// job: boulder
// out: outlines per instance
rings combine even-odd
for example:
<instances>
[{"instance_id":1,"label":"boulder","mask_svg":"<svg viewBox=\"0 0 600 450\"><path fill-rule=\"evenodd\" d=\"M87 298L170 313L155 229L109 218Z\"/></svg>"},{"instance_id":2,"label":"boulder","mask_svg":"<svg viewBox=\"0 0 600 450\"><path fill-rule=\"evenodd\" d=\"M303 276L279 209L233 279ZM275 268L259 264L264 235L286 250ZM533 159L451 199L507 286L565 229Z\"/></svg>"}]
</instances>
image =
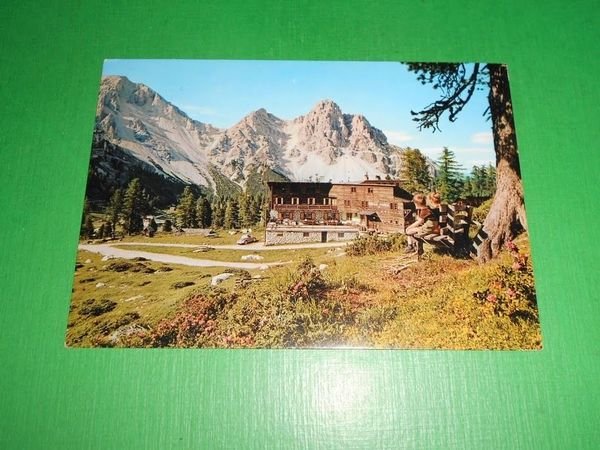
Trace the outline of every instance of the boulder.
<instances>
[{"instance_id":1,"label":"boulder","mask_svg":"<svg viewBox=\"0 0 600 450\"><path fill-rule=\"evenodd\" d=\"M257 254L250 254L248 255L243 255L241 258L242 261L254 261L263 260L264 258L264 257Z\"/></svg>"},{"instance_id":2,"label":"boulder","mask_svg":"<svg viewBox=\"0 0 600 450\"><path fill-rule=\"evenodd\" d=\"M211 282L211 286L215 286L233 276L233 274L231 273L223 273L212 277Z\"/></svg>"}]
</instances>

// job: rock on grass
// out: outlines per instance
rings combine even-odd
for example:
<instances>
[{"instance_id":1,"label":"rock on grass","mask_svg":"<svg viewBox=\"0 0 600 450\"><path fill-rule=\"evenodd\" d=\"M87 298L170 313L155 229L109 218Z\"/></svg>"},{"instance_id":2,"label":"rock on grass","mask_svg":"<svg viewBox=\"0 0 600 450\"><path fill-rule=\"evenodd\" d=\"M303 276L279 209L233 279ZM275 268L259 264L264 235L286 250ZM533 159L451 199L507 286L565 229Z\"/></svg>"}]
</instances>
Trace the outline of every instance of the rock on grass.
<instances>
[{"instance_id":1,"label":"rock on grass","mask_svg":"<svg viewBox=\"0 0 600 450\"><path fill-rule=\"evenodd\" d=\"M176 289L184 288L190 286L194 285L195 283L191 281L182 281L180 282L172 283L171 288Z\"/></svg>"}]
</instances>

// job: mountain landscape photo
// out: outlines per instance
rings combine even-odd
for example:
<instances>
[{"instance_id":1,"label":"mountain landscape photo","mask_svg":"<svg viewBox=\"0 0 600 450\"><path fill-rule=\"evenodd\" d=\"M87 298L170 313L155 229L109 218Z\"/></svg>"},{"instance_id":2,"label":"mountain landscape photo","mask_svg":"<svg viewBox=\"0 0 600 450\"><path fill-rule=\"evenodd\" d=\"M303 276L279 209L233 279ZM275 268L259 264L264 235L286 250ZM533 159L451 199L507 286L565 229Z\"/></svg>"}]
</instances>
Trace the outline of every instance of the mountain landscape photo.
<instances>
[{"instance_id":1,"label":"mountain landscape photo","mask_svg":"<svg viewBox=\"0 0 600 450\"><path fill-rule=\"evenodd\" d=\"M483 349L540 349L541 337L506 65L458 62L454 64L260 61L106 60L100 82L66 338L68 347L302 348L337 347Z\"/></svg>"}]
</instances>

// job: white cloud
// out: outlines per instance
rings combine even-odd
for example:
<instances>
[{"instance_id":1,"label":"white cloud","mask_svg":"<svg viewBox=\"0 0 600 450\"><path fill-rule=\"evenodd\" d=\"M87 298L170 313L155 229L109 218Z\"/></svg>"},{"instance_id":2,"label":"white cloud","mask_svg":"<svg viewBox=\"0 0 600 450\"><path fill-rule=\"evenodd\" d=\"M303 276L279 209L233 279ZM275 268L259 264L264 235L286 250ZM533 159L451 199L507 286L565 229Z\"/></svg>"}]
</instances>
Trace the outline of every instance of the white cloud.
<instances>
[{"instance_id":1,"label":"white cloud","mask_svg":"<svg viewBox=\"0 0 600 450\"><path fill-rule=\"evenodd\" d=\"M484 132L480 132L474 133L471 137L471 141L472 143L485 145L486 144L492 144L493 142L493 135L491 131L488 131Z\"/></svg>"},{"instance_id":2,"label":"white cloud","mask_svg":"<svg viewBox=\"0 0 600 450\"><path fill-rule=\"evenodd\" d=\"M400 145L413 139L413 136L403 131L383 130L384 133L388 139L389 143Z\"/></svg>"}]
</instances>

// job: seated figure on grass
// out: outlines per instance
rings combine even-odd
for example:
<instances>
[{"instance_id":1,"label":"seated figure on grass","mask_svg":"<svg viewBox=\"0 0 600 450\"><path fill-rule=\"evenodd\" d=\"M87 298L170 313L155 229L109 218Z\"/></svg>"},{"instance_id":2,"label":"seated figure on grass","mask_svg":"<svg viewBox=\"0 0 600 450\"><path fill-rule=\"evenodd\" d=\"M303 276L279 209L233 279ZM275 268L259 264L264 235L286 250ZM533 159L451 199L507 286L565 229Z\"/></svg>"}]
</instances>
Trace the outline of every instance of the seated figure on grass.
<instances>
[{"instance_id":1,"label":"seated figure on grass","mask_svg":"<svg viewBox=\"0 0 600 450\"><path fill-rule=\"evenodd\" d=\"M417 241L414 237L422 237L434 233L439 233L440 199L439 193L431 192L426 199L425 195L418 193L413 196L413 202L416 208L416 221L406 228L406 233L408 240L407 252L417 252Z\"/></svg>"}]
</instances>

